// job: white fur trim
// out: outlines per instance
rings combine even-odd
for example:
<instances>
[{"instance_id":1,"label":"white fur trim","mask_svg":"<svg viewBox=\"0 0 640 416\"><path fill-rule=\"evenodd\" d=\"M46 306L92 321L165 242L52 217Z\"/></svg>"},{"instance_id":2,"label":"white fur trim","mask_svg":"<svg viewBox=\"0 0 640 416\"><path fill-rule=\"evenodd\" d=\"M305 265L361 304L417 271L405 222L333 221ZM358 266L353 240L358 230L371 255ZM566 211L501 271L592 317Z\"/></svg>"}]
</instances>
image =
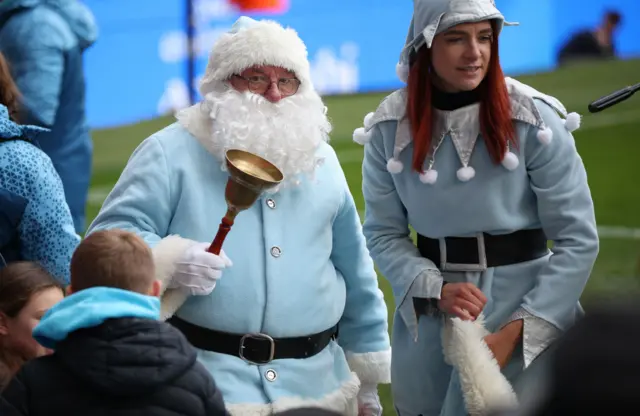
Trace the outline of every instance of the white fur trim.
<instances>
[{"instance_id":1,"label":"white fur trim","mask_svg":"<svg viewBox=\"0 0 640 416\"><path fill-rule=\"evenodd\" d=\"M387 384L391 383L391 349L385 351L361 353L353 353L348 351L345 353L350 369L356 373L362 384Z\"/></svg>"},{"instance_id":2,"label":"white fur trim","mask_svg":"<svg viewBox=\"0 0 640 416\"><path fill-rule=\"evenodd\" d=\"M353 141L358 144L363 145L369 142L371 138L371 131L367 132L364 127L360 127L356 129L355 129L353 133Z\"/></svg>"},{"instance_id":3,"label":"white fur trim","mask_svg":"<svg viewBox=\"0 0 640 416\"><path fill-rule=\"evenodd\" d=\"M422 183L429 184L433 184L437 181L438 175L438 171L434 169L428 169L428 170L424 172L419 175L419 178Z\"/></svg>"},{"instance_id":4,"label":"white fur trim","mask_svg":"<svg viewBox=\"0 0 640 416\"><path fill-rule=\"evenodd\" d=\"M160 320L165 321L172 317L183 304L185 303L189 296L189 294L185 292L178 289L167 289L161 298L161 303Z\"/></svg>"},{"instance_id":5,"label":"white fur trim","mask_svg":"<svg viewBox=\"0 0 640 416\"><path fill-rule=\"evenodd\" d=\"M275 413L297 408L306 407L315 407L336 412L341 415L354 416L358 415L357 397L360 387L360 381L354 372L351 378L342 384L338 390L332 392L318 400L307 399L296 397L286 398L278 400L271 404L226 404L227 409L232 416L269 416Z\"/></svg>"},{"instance_id":6,"label":"white fur trim","mask_svg":"<svg viewBox=\"0 0 640 416\"><path fill-rule=\"evenodd\" d=\"M580 127L581 123L581 117L578 113L574 112L570 113L569 113L564 121L565 127L569 132L572 132L576 130Z\"/></svg>"},{"instance_id":7,"label":"white fur trim","mask_svg":"<svg viewBox=\"0 0 640 416\"><path fill-rule=\"evenodd\" d=\"M269 65L278 66L293 71L301 82L300 89L305 91L312 88L307 48L294 29L284 27L274 21L261 20L240 29L234 33L228 32L222 34L213 46L205 73L200 86L200 92L204 96L215 88L216 82L225 81L232 75L240 73L245 69L255 65Z\"/></svg>"},{"instance_id":8,"label":"white fur trim","mask_svg":"<svg viewBox=\"0 0 640 416\"><path fill-rule=\"evenodd\" d=\"M489 333L484 327L482 317L475 321L463 321L458 318L451 318L444 324L450 326L448 335L442 340L447 343L444 347L446 352L445 356L458 371L466 407L471 416L483 416L489 414L492 410L513 408L517 406L517 398L512 387L501 371L495 358L483 339Z\"/></svg>"},{"instance_id":9,"label":"white fur trim","mask_svg":"<svg viewBox=\"0 0 640 416\"><path fill-rule=\"evenodd\" d=\"M538 131L537 136L538 140L543 144L547 145L548 144L552 141L553 135L553 131L548 127L545 128Z\"/></svg>"},{"instance_id":10,"label":"white fur trim","mask_svg":"<svg viewBox=\"0 0 640 416\"><path fill-rule=\"evenodd\" d=\"M375 113L373 112L369 112L364 118L364 125L365 129L370 129L372 125L371 122Z\"/></svg>"},{"instance_id":11,"label":"white fur trim","mask_svg":"<svg viewBox=\"0 0 640 416\"><path fill-rule=\"evenodd\" d=\"M410 70L409 65L402 63L398 62L396 66L396 73L398 77L403 83L407 83L408 82L409 70Z\"/></svg>"},{"instance_id":12,"label":"white fur trim","mask_svg":"<svg viewBox=\"0 0 640 416\"><path fill-rule=\"evenodd\" d=\"M511 171L516 169L519 165L519 160L517 156L512 152L508 151L505 155L501 163L507 169Z\"/></svg>"},{"instance_id":13,"label":"white fur trim","mask_svg":"<svg viewBox=\"0 0 640 416\"><path fill-rule=\"evenodd\" d=\"M388 160L387 165L387 169L390 173L395 174L402 172L403 168L403 163L395 158L392 158Z\"/></svg>"},{"instance_id":14,"label":"white fur trim","mask_svg":"<svg viewBox=\"0 0 640 416\"><path fill-rule=\"evenodd\" d=\"M169 235L156 244L152 250L156 271L156 279L160 281L162 285L162 293L170 283L172 277L175 272L175 264L189 247L195 243L193 240L186 239L176 235Z\"/></svg>"},{"instance_id":15,"label":"white fur trim","mask_svg":"<svg viewBox=\"0 0 640 416\"><path fill-rule=\"evenodd\" d=\"M171 235L164 238L154 246L152 250L156 271L156 279L161 282L161 320L164 321L172 316L182 305L189 296L185 292L175 289L166 289L170 283L172 277L175 272L175 264L181 257L186 250L196 242L175 235Z\"/></svg>"},{"instance_id":16,"label":"white fur trim","mask_svg":"<svg viewBox=\"0 0 640 416\"><path fill-rule=\"evenodd\" d=\"M471 179L475 176L475 170L474 168L470 166L460 168L457 172L457 176L460 181L465 182L469 181Z\"/></svg>"}]
</instances>

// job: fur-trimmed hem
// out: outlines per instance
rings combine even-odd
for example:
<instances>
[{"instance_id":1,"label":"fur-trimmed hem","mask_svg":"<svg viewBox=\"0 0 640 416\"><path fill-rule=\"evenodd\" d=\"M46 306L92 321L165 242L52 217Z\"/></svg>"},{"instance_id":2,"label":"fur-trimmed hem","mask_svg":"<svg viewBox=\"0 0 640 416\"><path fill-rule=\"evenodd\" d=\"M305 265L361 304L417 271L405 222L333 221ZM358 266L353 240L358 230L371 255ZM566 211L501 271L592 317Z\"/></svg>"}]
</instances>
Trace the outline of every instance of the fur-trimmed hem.
<instances>
[{"instance_id":1,"label":"fur-trimmed hem","mask_svg":"<svg viewBox=\"0 0 640 416\"><path fill-rule=\"evenodd\" d=\"M358 412L357 395L360 388L360 381L355 373L352 374L351 378L344 382L339 389L334 391L319 399L307 399L296 397L290 397L277 400L273 403L269 404L227 404L227 409L232 416L267 416L275 413L298 408L307 407L316 407L336 412L342 415L349 416L357 416Z\"/></svg>"},{"instance_id":2,"label":"fur-trimmed hem","mask_svg":"<svg viewBox=\"0 0 640 416\"><path fill-rule=\"evenodd\" d=\"M188 299L188 294L177 289L167 289L175 272L177 262L188 247L195 242L176 235L171 235L162 239L152 250L156 271L156 279L161 282L161 320L165 321L172 316L182 305Z\"/></svg>"},{"instance_id":3,"label":"fur-trimmed hem","mask_svg":"<svg viewBox=\"0 0 640 416\"><path fill-rule=\"evenodd\" d=\"M483 320L480 316L477 321L463 321L458 318L447 319L443 336L445 358L457 369L467 411L472 416L482 416L493 410L513 408L517 405L517 398L510 383L503 374L495 358L483 339L488 333L483 324Z\"/></svg>"},{"instance_id":4,"label":"fur-trimmed hem","mask_svg":"<svg viewBox=\"0 0 640 416\"><path fill-rule=\"evenodd\" d=\"M354 353L347 351L345 354L351 370L356 373L363 384L391 384L391 349L383 351L362 353Z\"/></svg>"}]
</instances>

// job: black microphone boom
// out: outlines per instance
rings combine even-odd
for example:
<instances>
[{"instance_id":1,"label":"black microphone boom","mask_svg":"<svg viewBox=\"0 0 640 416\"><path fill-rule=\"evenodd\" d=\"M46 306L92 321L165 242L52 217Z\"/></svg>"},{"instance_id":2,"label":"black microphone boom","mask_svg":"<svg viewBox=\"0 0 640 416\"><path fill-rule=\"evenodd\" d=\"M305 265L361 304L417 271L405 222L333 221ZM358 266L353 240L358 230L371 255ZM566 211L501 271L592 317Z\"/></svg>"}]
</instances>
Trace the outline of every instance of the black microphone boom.
<instances>
[{"instance_id":1,"label":"black microphone boom","mask_svg":"<svg viewBox=\"0 0 640 416\"><path fill-rule=\"evenodd\" d=\"M640 83L632 86L626 87L601 98L589 104L588 109L590 113L594 113L599 112L603 110L627 99L633 95L636 92L640 90Z\"/></svg>"}]
</instances>

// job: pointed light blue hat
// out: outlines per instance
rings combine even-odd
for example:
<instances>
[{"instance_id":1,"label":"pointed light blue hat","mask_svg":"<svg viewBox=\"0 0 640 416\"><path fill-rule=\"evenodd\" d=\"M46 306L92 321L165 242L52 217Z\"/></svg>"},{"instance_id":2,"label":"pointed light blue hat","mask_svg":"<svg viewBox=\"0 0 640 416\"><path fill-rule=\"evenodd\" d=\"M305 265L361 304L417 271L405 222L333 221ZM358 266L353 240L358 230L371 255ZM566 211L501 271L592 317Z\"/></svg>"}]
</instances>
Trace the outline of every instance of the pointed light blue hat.
<instances>
[{"instance_id":1,"label":"pointed light blue hat","mask_svg":"<svg viewBox=\"0 0 640 416\"><path fill-rule=\"evenodd\" d=\"M424 46L430 48L435 36L459 24L493 20L497 22L497 31L496 36L500 34L503 26L514 26L519 24L514 22L507 22L502 14L497 8L494 0L414 0L414 9L407 36L405 45L402 51L396 69L398 76L403 82L407 81L410 64L410 56Z\"/></svg>"}]
</instances>

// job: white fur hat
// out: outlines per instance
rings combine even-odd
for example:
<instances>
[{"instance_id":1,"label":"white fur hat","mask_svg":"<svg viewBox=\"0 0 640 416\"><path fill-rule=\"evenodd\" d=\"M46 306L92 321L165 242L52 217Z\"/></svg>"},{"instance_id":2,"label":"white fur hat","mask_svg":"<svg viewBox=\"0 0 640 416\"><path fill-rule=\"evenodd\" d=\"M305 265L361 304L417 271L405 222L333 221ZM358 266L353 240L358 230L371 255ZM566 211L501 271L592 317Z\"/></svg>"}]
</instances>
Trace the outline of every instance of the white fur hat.
<instances>
[{"instance_id":1,"label":"white fur hat","mask_svg":"<svg viewBox=\"0 0 640 416\"><path fill-rule=\"evenodd\" d=\"M264 20L257 21L243 15L235 22L230 31L221 35L214 45L210 55L206 71L200 85L200 92L203 96L215 89L216 84L254 65L267 65L278 66L294 72L301 82L300 89L304 91L312 88L307 48L294 29L284 27L274 21Z\"/></svg>"}]
</instances>

